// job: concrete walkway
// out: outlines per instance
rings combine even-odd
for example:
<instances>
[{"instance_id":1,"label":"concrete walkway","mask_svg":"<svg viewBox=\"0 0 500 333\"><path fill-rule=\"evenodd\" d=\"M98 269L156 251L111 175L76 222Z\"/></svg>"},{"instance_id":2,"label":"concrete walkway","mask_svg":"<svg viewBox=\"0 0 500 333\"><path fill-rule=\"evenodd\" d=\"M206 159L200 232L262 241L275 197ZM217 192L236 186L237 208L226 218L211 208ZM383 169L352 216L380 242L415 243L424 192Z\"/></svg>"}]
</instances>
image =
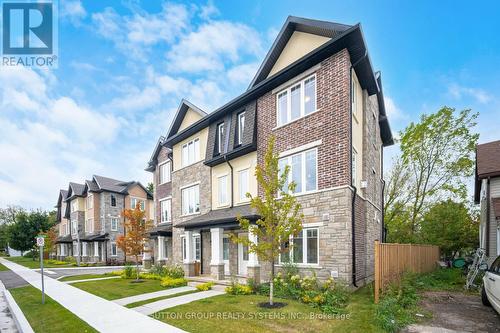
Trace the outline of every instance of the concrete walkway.
<instances>
[{"instance_id":1,"label":"concrete walkway","mask_svg":"<svg viewBox=\"0 0 500 333\"><path fill-rule=\"evenodd\" d=\"M138 307L132 308L133 310L146 315L150 315L159 311L177 306L206 298L224 294L226 292L214 290L210 290L208 291L199 292L176 297L170 298L146 304Z\"/></svg>"},{"instance_id":2,"label":"concrete walkway","mask_svg":"<svg viewBox=\"0 0 500 333\"><path fill-rule=\"evenodd\" d=\"M186 287L181 287L154 292L143 294L128 297L115 300L112 301L123 306L129 304L137 302L155 298L160 297L172 295L189 291L197 290L193 287L185 286Z\"/></svg>"},{"instance_id":3,"label":"concrete walkway","mask_svg":"<svg viewBox=\"0 0 500 333\"><path fill-rule=\"evenodd\" d=\"M177 328L116 304L54 279L46 277L45 282L45 288L46 294L93 327L98 331L110 333L137 332L185 332ZM30 284L36 288L41 289L41 278L40 274L32 270L4 259L0 258L1 263L24 279Z\"/></svg>"},{"instance_id":4,"label":"concrete walkway","mask_svg":"<svg viewBox=\"0 0 500 333\"><path fill-rule=\"evenodd\" d=\"M103 280L107 280L111 279L122 278L119 276L113 276L109 277L96 278L84 279L76 280L64 281L60 281L67 284L71 284L81 282L87 282Z\"/></svg>"}]
</instances>

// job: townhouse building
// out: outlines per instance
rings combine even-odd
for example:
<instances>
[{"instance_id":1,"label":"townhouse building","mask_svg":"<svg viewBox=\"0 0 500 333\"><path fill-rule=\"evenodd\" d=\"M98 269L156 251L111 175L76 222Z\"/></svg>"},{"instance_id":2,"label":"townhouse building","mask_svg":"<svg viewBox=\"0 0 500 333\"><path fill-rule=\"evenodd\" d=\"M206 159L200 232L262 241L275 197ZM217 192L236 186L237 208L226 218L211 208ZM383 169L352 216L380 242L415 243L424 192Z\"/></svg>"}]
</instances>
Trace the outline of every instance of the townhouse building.
<instances>
[{"instance_id":1,"label":"townhouse building","mask_svg":"<svg viewBox=\"0 0 500 333\"><path fill-rule=\"evenodd\" d=\"M56 240L56 256L63 261L68 256L80 258L82 262L103 263L123 263L126 259L125 255L118 247L116 243L117 238L125 233L125 222L122 211L135 207L138 203L145 212L145 216L147 220L153 219L153 196L141 183L133 181L126 182L100 176L94 175L91 180L87 180L82 184L70 182L67 190L60 190L57 206L57 229L59 234Z\"/></svg>"},{"instance_id":2,"label":"townhouse building","mask_svg":"<svg viewBox=\"0 0 500 333\"><path fill-rule=\"evenodd\" d=\"M294 194L301 205L304 217L302 233L285 243L291 250L278 258L277 269L286 261L293 261L304 275L313 272L320 278L335 277L356 285L373 280L374 241L383 238L383 147L394 144L384 105L381 76L373 70L360 24L348 25L289 16L247 90L242 94L209 114L185 100L181 102L167 135L159 140L146 170L153 172L155 181L156 228L153 232L157 256L163 260L183 264L187 276L208 275L216 279L227 279L230 275L252 278L258 281L267 279L271 267L243 246L229 241L230 233L257 242L255 234L242 232L235 217L242 216L254 222L260 217L249 205L248 193L256 197L261 191L255 177L255 166L262 164L269 140L273 135L276 139L275 149L280 157L280 167L290 166L290 180L297 184Z\"/></svg>"}]
</instances>

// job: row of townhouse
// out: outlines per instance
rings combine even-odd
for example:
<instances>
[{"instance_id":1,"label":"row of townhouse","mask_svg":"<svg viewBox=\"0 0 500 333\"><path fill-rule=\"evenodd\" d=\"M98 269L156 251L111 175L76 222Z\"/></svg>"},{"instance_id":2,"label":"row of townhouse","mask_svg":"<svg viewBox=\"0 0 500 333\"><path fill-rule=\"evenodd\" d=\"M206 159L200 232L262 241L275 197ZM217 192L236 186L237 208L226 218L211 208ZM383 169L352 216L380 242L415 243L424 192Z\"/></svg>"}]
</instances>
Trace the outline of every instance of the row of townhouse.
<instances>
[{"instance_id":1,"label":"row of townhouse","mask_svg":"<svg viewBox=\"0 0 500 333\"><path fill-rule=\"evenodd\" d=\"M124 254L117 246L116 241L119 236L124 234L124 222L123 211L139 204L145 212L145 218L149 220L153 218L154 211L152 194L139 182L126 182L100 176L94 175L91 180L86 180L84 184L70 182L67 190L60 190L59 196L56 207L57 211L57 222L56 255L58 259L63 260L70 256L76 258L80 258L82 262L105 263L123 263L126 259Z\"/></svg>"},{"instance_id":2,"label":"row of townhouse","mask_svg":"<svg viewBox=\"0 0 500 333\"><path fill-rule=\"evenodd\" d=\"M279 257L278 268L287 260L292 260L305 275L313 271L321 278L337 277L356 285L373 279L374 241L383 239L383 147L394 144L385 109L380 74L373 71L360 25L346 25L289 16L246 92L209 114L184 99L181 103L166 136L159 139L146 169L154 175L155 228L151 231L152 260L183 264L187 276L208 275L215 279L238 276L266 280L271 267L241 244L235 244L228 239L231 233L258 242L255 235L246 233L239 228L235 216L240 215L254 222L260 217L251 209L246 193L256 196L261 192L255 177L255 167L262 162L271 136L277 137L275 148L280 155L280 166L291 165L290 180L297 183L295 194L304 214L303 231L284 245L293 244L293 250Z\"/></svg>"}]
</instances>

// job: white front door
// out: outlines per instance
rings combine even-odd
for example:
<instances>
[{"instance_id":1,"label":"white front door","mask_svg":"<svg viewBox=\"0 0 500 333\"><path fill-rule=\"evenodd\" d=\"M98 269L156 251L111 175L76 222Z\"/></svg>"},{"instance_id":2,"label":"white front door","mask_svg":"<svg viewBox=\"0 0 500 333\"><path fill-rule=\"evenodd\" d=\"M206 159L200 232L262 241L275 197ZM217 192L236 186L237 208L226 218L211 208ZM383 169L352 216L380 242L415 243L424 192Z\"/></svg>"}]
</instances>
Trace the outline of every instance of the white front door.
<instances>
[{"instance_id":1,"label":"white front door","mask_svg":"<svg viewBox=\"0 0 500 333\"><path fill-rule=\"evenodd\" d=\"M246 246L240 243L238 243L238 274L242 276L246 276L247 274L247 268L249 256L248 255L248 246ZM242 234L238 236L247 238L249 236L246 234Z\"/></svg>"},{"instance_id":2,"label":"white front door","mask_svg":"<svg viewBox=\"0 0 500 333\"><path fill-rule=\"evenodd\" d=\"M229 254L230 240L228 236L224 235L223 240L223 254L224 270L224 274L226 275L230 275L229 260Z\"/></svg>"}]
</instances>

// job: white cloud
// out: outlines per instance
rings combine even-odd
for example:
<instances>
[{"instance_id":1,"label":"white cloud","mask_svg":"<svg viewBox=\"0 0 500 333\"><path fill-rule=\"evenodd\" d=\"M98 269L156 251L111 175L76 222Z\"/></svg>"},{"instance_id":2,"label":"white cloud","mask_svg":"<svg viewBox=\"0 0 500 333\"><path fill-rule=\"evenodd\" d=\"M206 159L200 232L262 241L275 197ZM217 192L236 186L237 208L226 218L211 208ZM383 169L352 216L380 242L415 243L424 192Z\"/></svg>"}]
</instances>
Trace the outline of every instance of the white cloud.
<instances>
[{"instance_id":1,"label":"white cloud","mask_svg":"<svg viewBox=\"0 0 500 333\"><path fill-rule=\"evenodd\" d=\"M81 20L87 16L87 13L80 0L62 0L61 3L61 10L60 14L61 18L65 18L71 21L75 26L81 24Z\"/></svg>"},{"instance_id":2,"label":"white cloud","mask_svg":"<svg viewBox=\"0 0 500 333\"><path fill-rule=\"evenodd\" d=\"M236 63L241 60L243 55L257 56L262 53L262 47L260 37L257 31L247 25L225 21L214 21L201 25L199 29L188 34L182 37L179 43L173 46L171 50L167 53L168 67L171 71L176 71L192 73L199 73L205 71L224 71L226 63Z\"/></svg>"},{"instance_id":3,"label":"white cloud","mask_svg":"<svg viewBox=\"0 0 500 333\"><path fill-rule=\"evenodd\" d=\"M253 78L258 68L259 63L255 62L256 63L251 63L238 65L228 70L227 75L229 80L234 83L248 85Z\"/></svg>"},{"instance_id":4,"label":"white cloud","mask_svg":"<svg viewBox=\"0 0 500 333\"><path fill-rule=\"evenodd\" d=\"M397 106L392 98L388 96L384 96L385 107L387 115L389 121L394 120L399 120L405 117L403 113L399 107Z\"/></svg>"},{"instance_id":5,"label":"white cloud","mask_svg":"<svg viewBox=\"0 0 500 333\"><path fill-rule=\"evenodd\" d=\"M448 86L448 92L453 98L457 99L461 99L467 97L471 97L481 104L485 104L491 101L493 97L489 93L482 89L462 86L455 83L453 83Z\"/></svg>"},{"instance_id":6,"label":"white cloud","mask_svg":"<svg viewBox=\"0 0 500 333\"><path fill-rule=\"evenodd\" d=\"M208 1L208 3L200 8L200 12L199 17L204 20L208 20L215 16L216 16L220 15L220 11L218 9L213 3L213 1Z\"/></svg>"}]
</instances>

